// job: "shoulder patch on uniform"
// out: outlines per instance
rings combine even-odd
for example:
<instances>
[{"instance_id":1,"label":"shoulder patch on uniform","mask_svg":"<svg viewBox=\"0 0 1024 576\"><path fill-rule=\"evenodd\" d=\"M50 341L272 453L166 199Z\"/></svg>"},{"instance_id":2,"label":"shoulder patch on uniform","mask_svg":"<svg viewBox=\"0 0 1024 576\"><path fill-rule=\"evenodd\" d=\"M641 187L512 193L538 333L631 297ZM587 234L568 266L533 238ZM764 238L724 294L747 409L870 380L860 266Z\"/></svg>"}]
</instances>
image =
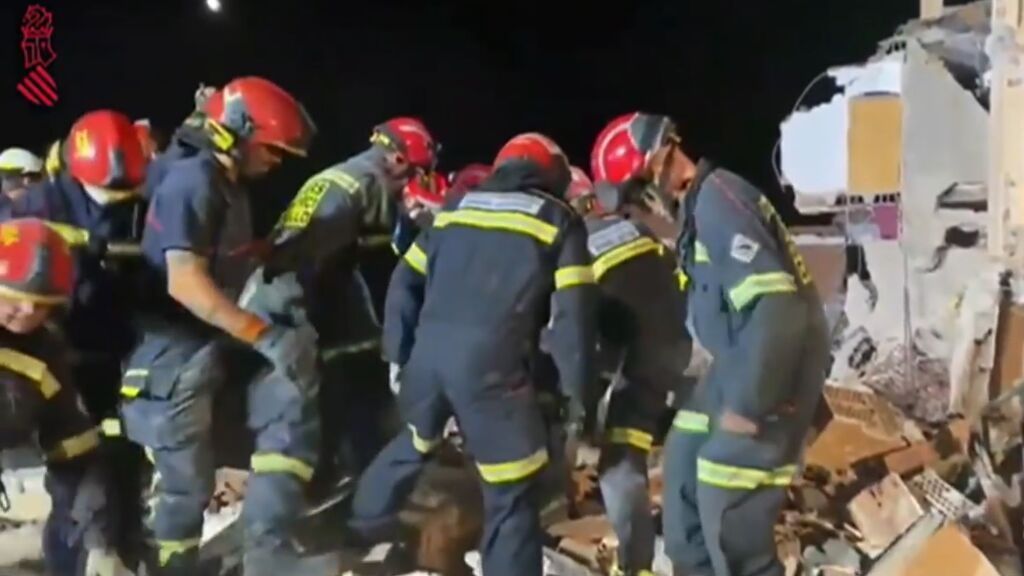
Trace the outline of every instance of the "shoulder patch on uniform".
<instances>
[{"instance_id":1,"label":"shoulder patch on uniform","mask_svg":"<svg viewBox=\"0 0 1024 576\"><path fill-rule=\"evenodd\" d=\"M539 213L545 203L544 199L532 195L515 192L499 192L495 193L485 192L472 192L465 195L457 205L462 209L475 209L489 211L512 211L535 215Z\"/></svg>"},{"instance_id":2,"label":"shoulder patch on uniform","mask_svg":"<svg viewBox=\"0 0 1024 576\"><path fill-rule=\"evenodd\" d=\"M312 219L317 208L330 186L330 181L317 176L306 182L282 214L277 226L286 229L304 229Z\"/></svg>"},{"instance_id":3,"label":"shoulder patch on uniform","mask_svg":"<svg viewBox=\"0 0 1024 576\"><path fill-rule=\"evenodd\" d=\"M594 233L588 237L588 249L592 256L597 256L642 236L635 225L628 221L622 221Z\"/></svg>"},{"instance_id":4,"label":"shoulder patch on uniform","mask_svg":"<svg viewBox=\"0 0 1024 576\"><path fill-rule=\"evenodd\" d=\"M732 238L730 250L730 256L734 259L744 263L751 263L755 257L760 248L760 244L752 239L740 233L736 233Z\"/></svg>"}]
</instances>

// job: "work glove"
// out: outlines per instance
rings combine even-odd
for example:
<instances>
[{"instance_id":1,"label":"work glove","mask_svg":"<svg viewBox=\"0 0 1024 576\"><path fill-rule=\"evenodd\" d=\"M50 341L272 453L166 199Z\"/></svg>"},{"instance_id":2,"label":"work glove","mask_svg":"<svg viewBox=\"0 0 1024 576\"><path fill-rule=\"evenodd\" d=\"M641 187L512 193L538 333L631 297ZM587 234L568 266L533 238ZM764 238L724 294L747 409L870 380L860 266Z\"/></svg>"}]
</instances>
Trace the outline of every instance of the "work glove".
<instances>
[{"instance_id":1,"label":"work glove","mask_svg":"<svg viewBox=\"0 0 1024 576\"><path fill-rule=\"evenodd\" d=\"M399 394L401 386L401 375L402 369L400 365L396 363L389 363L389 386L396 398Z\"/></svg>"},{"instance_id":2,"label":"work glove","mask_svg":"<svg viewBox=\"0 0 1024 576\"><path fill-rule=\"evenodd\" d=\"M310 379L316 370L317 354L317 341L318 335L311 325L304 324L294 328L276 324L267 328L253 346L257 351L269 360L275 369L293 381L301 382Z\"/></svg>"}]
</instances>

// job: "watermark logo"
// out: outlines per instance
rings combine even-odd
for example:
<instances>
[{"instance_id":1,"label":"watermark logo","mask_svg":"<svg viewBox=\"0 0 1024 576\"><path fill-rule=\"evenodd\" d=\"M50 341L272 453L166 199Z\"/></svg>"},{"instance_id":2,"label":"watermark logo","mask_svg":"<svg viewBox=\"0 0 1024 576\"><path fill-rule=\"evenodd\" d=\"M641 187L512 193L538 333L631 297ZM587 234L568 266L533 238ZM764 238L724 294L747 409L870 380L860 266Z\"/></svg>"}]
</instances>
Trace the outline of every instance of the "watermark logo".
<instances>
[{"instance_id":1,"label":"watermark logo","mask_svg":"<svg viewBox=\"0 0 1024 576\"><path fill-rule=\"evenodd\" d=\"M21 28L22 34L21 46L24 58L25 76L17 85L18 91L31 103L48 107L54 106L58 100L57 83L45 69L56 60L57 55L52 46L53 24L53 17L51 12L39 5L30 5L23 16Z\"/></svg>"}]
</instances>

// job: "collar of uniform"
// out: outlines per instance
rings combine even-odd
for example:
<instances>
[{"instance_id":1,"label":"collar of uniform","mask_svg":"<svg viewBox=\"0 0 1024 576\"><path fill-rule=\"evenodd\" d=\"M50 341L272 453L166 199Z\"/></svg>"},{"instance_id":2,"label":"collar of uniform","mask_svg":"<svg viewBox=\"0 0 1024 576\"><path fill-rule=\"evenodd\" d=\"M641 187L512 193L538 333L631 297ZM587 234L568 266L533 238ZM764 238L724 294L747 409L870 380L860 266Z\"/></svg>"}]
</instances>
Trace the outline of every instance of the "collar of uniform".
<instances>
[{"instance_id":1,"label":"collar of uniform","mask_svg":"<svg viewBox=\"0 0 1024 576\"><path fill-rule=\"evenodd\" d=\"M702 158L698 161L694 178L690 183L679 205L677 219L682 223L680 235L677 241L678 249L689 251L689 245L696 237L696 224L694 216L699 194L702 190L705 182L718 167L714 162L706 158Z\"/></svg>"},{"instance_id":2,"label":"collar of uniform","mask_svg":"<svg viewBox=\"0 0 1024 576\"><path fill-rule=\"evenodd\" d=\"M210 149L204 149L199 152L204 160L211 163L214 167L214 177L217 181L217 188L228 203L232 204L237 200L240 195L244 194L244 189L240 183L232 180L229 173L231 168L227 166L219 159L214 151Z\"/></svg>"}]
</instances>

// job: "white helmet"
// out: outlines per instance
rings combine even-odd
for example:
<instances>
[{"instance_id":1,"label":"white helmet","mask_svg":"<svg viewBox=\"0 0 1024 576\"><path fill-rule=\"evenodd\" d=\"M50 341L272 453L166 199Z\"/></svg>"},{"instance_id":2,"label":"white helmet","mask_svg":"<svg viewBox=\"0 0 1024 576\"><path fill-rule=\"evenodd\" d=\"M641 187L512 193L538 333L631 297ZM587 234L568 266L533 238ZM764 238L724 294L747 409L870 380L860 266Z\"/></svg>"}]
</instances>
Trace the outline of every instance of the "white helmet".
<instances>
[{"instance_id":1,"label":"white helmet","mask_svg":"<svg viewBox=\"0 0 1024 576\"><path fill-rule=\"evenodd\" d=\"M38 174L43 172L43 160L39 157L27 150L20 148L9 148L0 153L0 171L5 172L14 172L24 174Z\"/></svg>"}]
</instances>

